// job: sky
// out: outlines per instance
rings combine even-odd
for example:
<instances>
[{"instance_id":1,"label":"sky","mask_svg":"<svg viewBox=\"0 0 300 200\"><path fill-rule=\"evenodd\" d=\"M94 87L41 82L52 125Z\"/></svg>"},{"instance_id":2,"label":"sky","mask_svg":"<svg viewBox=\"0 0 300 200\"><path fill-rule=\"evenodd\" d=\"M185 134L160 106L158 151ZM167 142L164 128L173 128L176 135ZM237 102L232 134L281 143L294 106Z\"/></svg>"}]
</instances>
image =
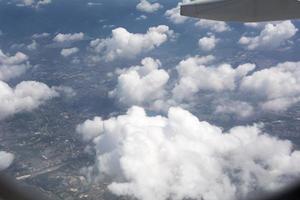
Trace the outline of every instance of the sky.
<instances>
[{"instance_id":1,"label":"sky","mask_svg":"<svg viewBox=\"0 0 300 200\"><path fill-rule=\"evenodd\" d=\"M107 190L117 196L130 196L141 200L192 199L214 200L221 199L238 199L246 197L256 191L274 191L299 178L300 146L299 132L294 131L292 137L285 133L286 128L274 133L270 123L287 117L285 127L296 131L299 124L300 80L299 34L300 22L295 20L255 23L221 22L183 17L179 13L180 1L120 0L89 1L85 0L0 0L0 122L2 127L11 122L18 123L24 114L28 116L49 110L57 105L64 111L72 112L76 117L71 121L67 118L61 123L72 124L71 133L77 136L80 143L93 157L94 163L82 167L80 171L92 185L109 180ZM9 146L0 144L0 170L7 170L18 161L18 152ZM296 119L295 123L289 123L291 119Z\"/></svg>"}]
</instances>

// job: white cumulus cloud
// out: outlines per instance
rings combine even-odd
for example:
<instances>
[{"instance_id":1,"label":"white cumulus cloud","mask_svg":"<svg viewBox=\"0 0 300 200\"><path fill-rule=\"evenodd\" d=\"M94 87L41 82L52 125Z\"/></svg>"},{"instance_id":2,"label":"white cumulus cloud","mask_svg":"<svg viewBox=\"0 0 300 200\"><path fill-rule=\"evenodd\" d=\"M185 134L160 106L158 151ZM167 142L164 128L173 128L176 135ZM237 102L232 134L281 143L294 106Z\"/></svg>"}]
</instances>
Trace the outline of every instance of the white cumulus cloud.
<instances>
[{"instance_id":1,"label":"white cumulus cloud","mask_svg":"<svg viewBox=\"0 0 300 200\"><path fill-rule=\"evenodd\" d=\"M72 42L79 41L84 39L84 33L80 32L81 33L75 33L71 34L71 33L66 34L60 33L56 35L53 39L53 41L61 43L66 42Z\"/></svg>"},{"instance_id":2,"label":"white cumulus cloud","mask_svg":"<svg viewBox=\"0 0 300 200\"><path fill-rule=\"evenodd\" d=\"M27 45L27 49L31 51L33 51L37 49L39 45L38 44L34 39L31 44Z\"/></svg>"},{"instance_id":3,"label":"white cumulus cloud","mask_svg":"<svg viewBox=\"0 0 300 200\"><path fill-rule=\"evenodd\" d=\"M175 7L166 11L165 14L165 15L167 18L168 19L172 22L176 24L181 24L187 21L190 18L180 15L180 7L181 3L177 3L179 4Z\"/></svg>"},{"instance_id":4,"label":"white cumulus cloud","mask_svg":"<svg viewBox=\"0 0 300 200\"><path fill-rule=\"evenodd\" d=\"M198 27L202 29L209 29L210 31L217 32L222 32L229 31L230 29L230 28L225 22L210 20L200 19L202 20L200 20L196 23L194 24Z\"/></svg>"},{"instance_id":5,"label":"white cumulus cloud","mask_svg":"<svg viewBox=\"0 0 300 200\"><path fill-rule=\"evenodd\" d=\"M14 159L14 155L10 153L4 151L0 151L0 171L5 169L9 167L13 161Z\"/></svg>"},{"instance_id":6,"label":"white cumulus cloud","mask_svg":"<svg viewBox=\"0 0 300 200\"><path fill-rule=\"evenodd\" d=\"M4 54L0 48L0 80L5 81L10 80L8 79L14 78L21 75L22 74L30 67L30 64L28 62L28 56L20 52L18 52L14 55L12 56Z\"/></svg>"},{"instance_id":7,"label":"white cumulus cloud","mask_svg":"<svg viewBox=\"0 0 300 200\"><path fill-rule=\"evenodd\" d=\"M140 1L137 6L136 5L137 10L142 11L140 12L152 13L157 11L163 7L161 4L157 3L152 3L152 5L149 1L145 0L140 0Z\"/></svg>"},{"instance_id":8,"label":"white cumulus cloud","mask_svg":"<svg viewBox=\"0 0 300 200\"><path fill-rule=\"evenodd\" d=\"M13 88L6 83L0 80L0 119L3 119L17 113L26 111L30 111L36 108L42 104L46 101L59 95L54 88L50 88L45 84L40 82L32 81L24 81L18 84Z\"/></svg>"},{"instance_id":9,"label":"white cumulus cloud","mask_svg":"<svg viewBox=\"0 0 300 200\"><path fill-rule=\"evenodd\" d=\"M275 24L270 23L266 24L264 28L259 35L254 37L250 37L242 36L239 41L240 44L245 45L247 49L252 50L261 48L270 49L276 48L280 46L286 41L294 36L298 30L291 21L283 21L283 22Z\"/></svg>"},{"instance_id":10,"label":"white cumulus cloud","mask_svg":"<svg viewBox=\"0 0 300 200\"><path fill-rule=\"evenodd\" d=\"M4 82L19 76L24 73L30 66L28 60L28 56L18 51L15 55L10 56L5 54L0 50L0 120L13 115L13 114L21 112L30 111L36 108L42 104L46 101L59 95L60 90L58 89L61 87L54 87L50 88L45 84L40 82L32 81L23 81L12 88L8 83Z\"/></svg>"},{"instance_id":11,"label":"white cumulus cloud","mask_svg":"<svg viewBox=\"0 0 300 200\"><path fill-rule=\"evenodd\" d=\"M42 33L36 33L32 35L32 38L35 39L45 38L51 35L49 34L51 33L47 33L46 32Z\"/></svg>"},{"instance_id":12,"label":"white cumulus cloud","mask_svg":"<svg viewBox=\"0 0 300 200\"><path fill-rule=\"evenodd\" d=\"M177 84L173 90L173 94L175 99L181 100L192 97L193 95L201 90L217 92L226 91L226 90L233 91L236 87L236 81L240 80L250 72L255 69L255 65L247 63L248 64L243 64L234 69L231 65L227 64L221 64L217 66L209 66L205 65L214 58L212 56L202 57L195 56L197 57L191 57L187 59L180 62L176 68L179 75L179 79Z\"/></svg>"},{"instance_id":13,"label":"white cumulus cloud","mask_svg":"<svg viewBox=\"0 0 300 200\"><path fill-rule=\"evenodd\" d=\"M61 55L65 57L68 57L77 53L78 51L79 53L79 49L77 47L73 47L73 48L62 49L61 51Z\"/></svg>"},{"instance_id":14,"label":"white cumulus cloud","mask_svg":"<svg viewBox=\"0 0 300 200\"><path fill-rule=\"evenodd\" d=\"M215 110L216 114L233 114L241 118L246 118L252 116L254 113L255 112L253 106L247 102L239 101L231 100L233 101L228 101L222 102L217 105Z\"/></svg>"},{"instance_id":15,"label":"white cumulus cloud","mask_svg":"<svg viewBox=\"0 0 300 200\"><path fill-rule=\"evenodd\" d=\"M234 66L228 63L218 63L212 54L207 56L194 56L183 60L175 67L173 72L164 70L161 65L160 61L149 58L144 59L141 66L134 66L127 69L118 70L119 75L117 83L114 90L110 92L110 97L112 97L121 105L128 107L135 105L142 106L148 110L165 112L171 106L180 106L188 109L192 109L196 106L205 105L209 106L212 111L211 115L232 114L240 118L247 118L260 113L275 112L281 112L285 111L300 101L300 66L299 62L287 62L272 66L264 66L264 68L255 71L256 65L249 63L241 64ZM170 74L173 74L175 78L170 81Z\"/></svg>"},{"instance_id":16,"label":"white cumulus cloud","mask_svg":"<svg viewBox=\"0 0 300 200\"><path fill-rule=\"evenodd\" d=\"M160 25L156 27L150 27L145 34L137 33L132 33L128 32L125 28L117 28L112 31L112 35L110 38L102 39L96 39L90 42L91 48L97 53L103 54L103 58L107 61L111 61L117 58L133 58L141 53L147 52L161 45L166 42L169 38L173 36L173 31L169 29L169 27L164 25Z\"/></svg>"},{"instance_id":17,"label":"white cumulus cloud","mask_svg":"<svg viewBox=\"0 0 300 200\"><path fill-rule=\"evenodd\" d=\"M150 104L154 101L163 97L165 93L165 87L169 79L168 73L164 70L160 69L161 65L160 61L149 57L142 60L142 66L134 66L122 71L118 78L118 83L116 87L110 94L110 96L115 97L121 104L126 105L143 105Z\"/></svg>"},{"instance_id":18,"label":"white cumulus cloud","mask_svg":"<svg viewBox=\"0 0 300 200\"><path fill-rule=\"evenodd\" d=\"M17 3L18 1L18 5L23 6L29 6L38 7L42 5L50 4L53 1L51 0L18 0Z\"/></svg>"},{"instance_id":19,"label":"white cumulus cloud","mask_svg":"<svg viewBox=\"0 0 300 200\"><path fill-rule=\"evenodd\" d=\"M272 67L257 71L251 75L245 77L242 81L240 86L240 90L249 94L252 94L255 98L259 102L263 109L267 110L276 111L283 111L285 110L295 103L300 101L300 62L285 62Z\"/></svg>"},{"instance_id":20,"label":"white cumulus cloud","mask_svg":"<svg viewBox=\"0 0 300 200\"><path fill-rule=\"evenodd\" d=\"M200 120L189 112L178 107L170 108L167 117L161 116L148 116L141 107L132 107L126 114L104 120L96 118L83 125L85 129L78 128L83 137L93 138L91 144L96 153L96 161L94 166L84 171L93 173L92 178L97 181L109 180L108 188L116 195L129 195L143 200L190 199L214 200L218 199L229 200L241 198L252 192L263 190L273 190L285 185L300 175L298 164L300 160L300 151L294 151L290 141L281 140L262 132L258 125L235 127L224 133L221 128Z\"/></svg>"},{"instance_id":21,"label":"white cumulus cloud","mask_svg":"<svg viewBox=\"0 0 300 200\"><path fill-rule=\"evenodd\" d=\"M103 131L102 117L96 117L92 120L86 120L84 123L80 124L76 127L76 132L81 134L83 138L84 141L89 141L93 139L99 135L99 133Z\"/></svg>"},{"instance_id":22,"label":"white cumulus cloud","mask_svg":"<svg viewBox=\"0 0 300 200\"><path fill-rule=\"evenodd\" d=\"M214 35L210 35L212 36L204 37L200 38L198 42L200 48L205 51L209 51L213 50L216 46L217 42L218 44L219 39L217 39Z\"/></svg>"}]
</instances>

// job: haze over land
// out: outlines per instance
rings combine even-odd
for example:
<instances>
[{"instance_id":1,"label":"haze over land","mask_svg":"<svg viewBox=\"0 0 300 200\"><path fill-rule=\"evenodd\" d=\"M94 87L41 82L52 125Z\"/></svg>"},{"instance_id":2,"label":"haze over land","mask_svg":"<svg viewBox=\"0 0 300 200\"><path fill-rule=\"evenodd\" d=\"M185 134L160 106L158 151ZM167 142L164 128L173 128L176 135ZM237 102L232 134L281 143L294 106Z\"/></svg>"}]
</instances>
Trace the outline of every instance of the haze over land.
<instances>
[{"instance_id":1,"label":"haze over land","mask_svg":"<svg viewBox=\"0 0 300 200\"><path fill-rule=\"evenodd\" d=\"M67 0L1 0L0 8L0 169L14 177L41 190L54 199L120 199L125 198L147 200L186 199L184 198L209 200L224 199L238 199L262 192L276 190L294 181L299 177L300 148L300 93L299 20L264 23L229 23L187 18L179 15L180 2L171 1L129 0L107 0L101 1Z\"/></svg>"}]
</instances>

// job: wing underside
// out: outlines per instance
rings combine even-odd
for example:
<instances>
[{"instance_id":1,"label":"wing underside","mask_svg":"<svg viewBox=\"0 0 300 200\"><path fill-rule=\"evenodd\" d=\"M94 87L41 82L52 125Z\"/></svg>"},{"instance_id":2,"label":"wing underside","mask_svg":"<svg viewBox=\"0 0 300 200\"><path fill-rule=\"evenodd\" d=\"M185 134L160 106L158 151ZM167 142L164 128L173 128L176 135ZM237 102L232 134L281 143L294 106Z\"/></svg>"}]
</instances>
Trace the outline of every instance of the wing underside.
<instances>
[{"instance_id":1,"label":"wing underside","mask_svg":"<svg viewBox=\"0 0 300 200\"><path fill-rule=\"evenodd\" d=\"M226 21L256 22L265 21L275 21L280 20L295 19L300 18L300 0L233 0L209 1L195 1L189 4L181 5L181 15L199 18L215 20Z\"/></svg>"}]
</instances>

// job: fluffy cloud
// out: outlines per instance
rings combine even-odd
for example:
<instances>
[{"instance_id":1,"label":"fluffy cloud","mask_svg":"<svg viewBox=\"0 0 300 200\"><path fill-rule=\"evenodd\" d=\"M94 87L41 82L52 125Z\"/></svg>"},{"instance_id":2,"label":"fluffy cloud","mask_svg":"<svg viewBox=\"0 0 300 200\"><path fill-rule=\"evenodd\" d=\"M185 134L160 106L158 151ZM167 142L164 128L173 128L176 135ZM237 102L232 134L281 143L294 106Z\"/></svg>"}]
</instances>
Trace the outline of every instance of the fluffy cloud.
<instances>
[{"instance_id":1,"label":"fluffy cloud","mask_svg":"<svg viewBox=\"0 0 300 200\"><path fill-rule=\"evenodd\" d=\"M263 133L257 125L235 127L227 132L222 132L222 129L199 119L187 111L177 107L170 108L167 117L161 116L147 116L144 110L138 107L132 107L127 114L105 120L98 118L91 120L84 124L84 128L77 128L84 138L86 133L96 153L96 161L93 167L89 167L86 171L93 173L92 178L96 181L110 180L108 187L115 195L130 195L142 200L191 199L214 200L219 199L229 200L234 199L240 199L252 192L277 189L300 175L298 164L300 160L300 151L294 151L291 142L275 138Z\"/></svg>"},{"instance_id":2,"label":"fluffy cloud","mask_svg":"<svg viewBox=\"0 0 300 200\"><path fill-rule=\"evenodd\" d=\"M262 29L268 24L273 24L274 26L282 22L283 21L273 21L271 22L254 22L244 23L245 26L251 28Z\"/></svg>"},{"instance_id":3,"label":"fluffy cloud","mask_svg":"<svg viewBox=\"0 0 300 200\"><path fill-rule=\"evenodd\" d=\"M174 8L170 9L165 12L165 16L172 22L176 24L180 24L185 22L190 18L183 16L181 16L180 13L180 7L181 3L180 3Z\"/></svg>"},{"instance_id":4,"label":"fluffy cloud","mask_svg":"<svg viewBox=\"0 0 300 200\"><path fill-rule=\"evenodd\" d=\"M257 71L251 75L244 78L241 83L240 88L241 91L249 94L253 94L255 100L259 102L260 106L265 110L276 111L283 111L295 103L300 101L300 62L286 62L273 67Z\"/></svg>"},{"instance_id":5,"label":"fluffy cloud","mask_svg":"<svg viewBox=\"0 0 300 200\"><path fill-rule=\"evenodd\" d=\"M20 83L13 88L6 83L0 80L0 119L3 119L12 115L19 112L30 111L36 108L42 104L46 101L59 95L54 88L50 88L43 83L32 81L24 81Z\"/></svg>"},{"instance_id":6,"label":"fluffy cloud","mask_svg":"<svg viewBox=\"0 0 300 200\"><path fill-rule=\"evenodd\" d=\"M19 4L19 5L24 6L29 6L38 7L42 5L50 4L52 1L53 0L18 0Z\"/></svg>"},{"instance_id":7,"label":"fluffy cloud","mask_svg":"<svg viewBox=\"0 0 300 200\"><path fill-rule=\"evenodd\" d=\"M31 44L27 45L27 49L31 51L33 51L37 49L38 48L38 44L34 39Z\"/></svg>"},{"instance_id":8,"label":"fluffy cloud","mask_svg":"<svg viewBox=\"0 0 300 200\"><path fill-rule=\"evenodd\" d=\"M37 3L38 7L40 5L44 5L49 4L53 1L51 0L41 0L37 1ZM31 0L29 0L29 1L30 1Z\"/></svg>"},{"instance_id":9,"label":"fluffy cloud","mask_svg":"<svg viewBox=\"0 0 300 200\"><path fill-rule=\"evenodd\" d=\"M19 64L23 62L28 60L28 57L24 54L20 52L17 52L14 56L10 56L6 55L1 51L3 50L0 50L0 62L1 64L5 64L10 65Z\"/></svg>"},{"instance_id":10,"label":"fluffy cloud","mask_svg":"<svg viewBox=\"0 0 300 200\"><path fill-rule=\"evenodd\" d=\"M5 81L6 81L12 78L19 76L25 72L30 66L28 62L28 56L20 52L17 52L14 56L10 56L3 53L1 49L0 51L0 80Z\"/></svg>"},{"instance_id":11,"label":"fluffy cloud","mask_svg":"<svg viewBox=\"0 0 300 200\"><path fill-rule=\"evenodd\" d=\"M210 20L201 19L196 22L195 25L196 26L200 28L208 29L215 32L220 32L229 31L230 29L230 28L225 22ZM168 19L175 24L181 24L193 18L182 16L180 13L180 7L182 4L181 2L177 4L177 6L166 11L165 14L166 18ZM187 3L191 2L191 0L183 0L183 3Z\"/></svg>"},{"instance_id":12,"label":"fluffy cloud","mask_svg":"<svg viewBox=\"0 0 300 200\"><path fill-rule=\"evenodd\" d=\"M246 46L247 49L252 50L260 48L265 48L270 49L278 47L284 43L287 40L294 36L298 30L291 21L283 21L283 22L275 24L271 24L271 23L266 24L264 28L258 36L254 37L248 37L244 36L240 38L239 43Z\"/></svg>"},{"instance_id":13,"label":"fluffy cloud","mask_svg":"<svg viewBox=\"0 0 300 200\"><path fill-rule=\"evenodd\" d=\"M83 123L78 125L76 128L76 132L81 134L83 138L84 141L89 141L93 139L99 135L103 130L102 118L100 117L96 117L92 120L87 120Z\"/></svg>"},{"instance_id":14,"label":"fluffy cloud","mask_svg":"<svg viewBox=\"0 0 300 200\"><path fill-rule=\"evenodd\" d=\"M186 99L192 97L196 93L202 90L217 92L226 91L226 90L233 91L236 87L236 82L241 79L245 76L250 72L255 69L255 65L251 64L245 64L241 65L234 69L231 65L227 64L222 64L218 66L207 66L205 65L214 58L211 56L203 57L199 57L191 57L187 59L180 62L176 68L178 72L179 76L179 80L177 84L173 90L173 95L175 99L181 100Z\"/></svg>"},{"instance_id":15,"label":"fluffy cloud","mask_svg":"<svg viewBox=\"0 0 300 200\"><path fill-rule=\"evenodd\" d=\"M210 51L214 49L216 45L219 40L217 38L216 39L214 35L212 35L208 37L203 37L199 39L198 43L200 48L205 51Z\"/></svg>"},{"instance_id":16,"label":"fluffy cloud","mask_svg":"<svg viewBox=\"0 0 300 200\"><path fill-rule=\"evenodd\" d=\"M158 3L154 3L152 4L146 0L140 0L139 4L136 6L137 10L141 11L142 12L152 13L157 11L162 8L162 5Z\"/></svg>"},{"instance_id":17,"label":"fluffy cloud","mask_svg":"<svg viewBox=\"0 0 300 200\"><path fill-rule=\"evenodd\" d=\"M65 57L67 57L77 53L78 51L79 53L79 49L76 47L72 47L74 48L62 49L61 51L61 55Z\"/></svg>"},{"instance_id":18,"label":"fluffy cloud","mask_svg":"<svg viewBox=\"0 0 300 200\"><path fill-rule=\"evenodd\" d=\"M114 90L110 92L110 96L115 98L119 104L128 107L134 105L138 105L153 111L166 111L171 106L180 106L188 109L192 109L200 105L206 105L210 107L211 115L229 114L236 115L240 119L250 117L258 113L265 112L280 112L285 111L292 106L300 101L300 66L299 62L289 62L283 63L263 69L255 71L256 65L248 63L242 64L237 66L233 66L227 63L218 64L212 55L200 57L198 56L188 58L180 62L175 68L174 75L175 79L169 80L170 72L160 69L161 63L157 60L150 58L143 59L141 66L136 66L126 69L118 71L119 75L117 84Z\"/></svg>"},{"instance_id":19,"label":"fluffy cloud","mask_svg":"<svg viewBox=\"0 0 300 200\"><path fill-rule=\"evenodd\" d=\"M87 5L90 6L99 6L104 5L102 3L98 2L88 2Z\"/></svg>"},{"instance_id":20,"label":"fluffy cloud","mask_svg":"<svg viewBox=\"0 0 300 200\"><path fill-rule=\"evenodd\" d=\"M281 63L275 66L253 72L256 66L252 64L242 64L234 68L230 64L208 65L213 59L212 55L204 57L191 57L180 62L176 68L179 76L175 86L172 90L173 95L172 98L177 102L182 102L186 100L190 101L197 97L196 93L201 92L207 92L216 99L222 99L222 95L225 99L221 101L214 101L216 104L215 113L228 113L235 114L240 117L248 117L252 115L256 112L264 111L265 112L280 112L285 111L296 103L300 101L300 62L289 62Z\"/></svg>"},{"instance_id":21,"label":"fluffy cloud","mask_svg":"<svg viewBox=\"0 0 300 200\"><path fill-rule=\"evenodd\" d=\"M247 118L253 115L254 113L254 107L247 102L237 101L232 100L234 101L227 101L218 103L217 107L216 105L215 113L218 114L232 114L237 116L240 118Z\"/></svg>"},{"instance_id":22,"label":"fluffy cloud","mask_svg":"<svg viewBox=\"0 0 300 200\"><path fill-rule=\"evenodd\" d=\"M178 102L189 101L197 97L196 93L201 92L207 92L212 95L216 99L222 99L222 96L227 98L220 101L215 101L216 105L216 113L229 113L238 115L240 117L246 117L250 116L256 112L264 111L265 112L278 112L285 111L300 100L300 62L289 62L281 63L275 66L253 72L255 65L251 64L242 64L234 68L230 64L208 65L213 58L211 55L206 57L192 57L182 61L176 67L179 77L175 86L172 91L173 95L172 99Z\"/></svg>"},{"instance_id":23,"label":"fluffy cloud","mask_svg":"<svg viewBox=\"0 0 300 200\"><path fill-rule=\"evenodd\" d=\"M230 29L230 28L225 22L210 20L201 19L196 22L195 25L196 26L200 28L208 29L215 32L222 32L229 31ZM166 18L168 19L175 24L181 24L191 19L190 17L186 17L181 15L180 12L180 6L183 4L181 3L177 3L179 4L175 7L166 11L165 14ZM183 3L187 3L192 2L189 0L183 0Z\"/></svg>"},{"instance_id":24,"label":"fluffy cloud","mask_svg":"<svg viewBox=\"0 0 300 200\"><path fill-rule=\"evenodd\" d=\"M45 32L43 33L37 33L33 35L32 36L33 39L36 39L45 38L51 35L49 34L51 33L47 33Z\"/></svg>"},{"instance_id":25,"label":"fluffy cloud","mask_svg":"<svg viewBox=\"0 0 300 200\"><path fill-rule=\"evenodd\" d=\"M30 67L28 60L28 56L20 52L16 53L13 57L5 54L0 50L0 120L10 116L16 113L33 110L46 101L59 95L60 87L56 87L50 88L43 83L32 81L24 81L18 84L14 87L10 86L5 82L22 74Z\"/></svg>"},{"instance_id":26,"label":"fluffy cloud","mask_svg":"<svg viewBox=\"0 0 300 200\"><path fill-rule=\"evenodd\" d=\"M125 70L123 70L118 78L118 83L116 89L111 92L110 96L117 98L120 103L124 105L146 105L154 102L154 101L163 97L165 93L165 87L168 81L169 77L168 73L162 69L158 69L162 66L159 60L155 60L152 58L146 58L141 61L142 66L135 66Z\"/></svg>"},{"instance_id":27,"label":"fluffy cloud","mask_svg":"<svg viewBox=\"0 0 300 200\"><path fill-rule=\"evenodd\" d=\"M52 90L58 93L60 94L58 95L60 95L67 98L71 98L76 96L77 94L75 90L73 88L66 86L60 85L62 86L55 86L51 87Z\"/></svg>"},{"instance_id":28,"label":"fluffy cloud","mask_svg":"<svg viewBox=\"0 0 300 200\"><path fill-rule=\"evenodd\" d=\"M247 27L256 28L264 28L264 26L268 23L266 22L250 22L249 23L245 23L243 24Z\"/></svg>"},{"instance_id":29,"label":"fluffy cloud","mask_svg":"<svg viewBox=\"0 0 300 200\"><path fill-rule=\"evenodd\" d=\"M53 41L60 43L67 42L72 42L79 41L84 39L84 33L80 32L81 33L68 34L64 34L60 33L56 35L53 39Z\"/></svg>"},{"instance_id":30,"label":"fluffy cloud","mask_svg":"<svg viewBox=\"0 0 300 200\"><path fill-rule=\"evenodd\" d=\"M147 19L147 16L145 15L140 15L140 16L135 19L138 20L143 20Z\"/></svg>"},{"instance_id":31,"label":"fluffy cloud","mask_svg":"<svg viewBox=\"0 0 300 200\"><path fill-rule=\"evenodd\" d=\"M103 58L107 61L111 61L117 58L133 58L139 54L145 52L147 52L159 46L165 42L171 37L173 36L173 31L168 28L170 27L163 25L155 27L150 27L147 32L148 33L143 34L137 33L132 33L128 32L125 28L117 28L112 31L112 37L104 39L98 39L91 41L90 45L93 50L97 53L103 53Z\"/></svg>"},{"instance_id":32,"label":"fluffy cloud","mask_svg":"<svg viewBox=\"0 0 300 200\"><path fill-rule=\"evenodd\" d=\"M230 29L230 28L225 22L210 20L208 20L202 19L198 21L195 25L200 28L208 29L215 32L222 32L229 31Z\"/></svg>"},{"instance_id":33,"label":"fluffy cloud","mask_svg":"<svg viewBox=\"0 0 300 200\"><path fill-rule=\"evenodd\" d=\"M5 169L9 167L13 161L14 159L14 155L10 153L4 151L0 151L0 171Z\"/></svg>"}]
</instances>

